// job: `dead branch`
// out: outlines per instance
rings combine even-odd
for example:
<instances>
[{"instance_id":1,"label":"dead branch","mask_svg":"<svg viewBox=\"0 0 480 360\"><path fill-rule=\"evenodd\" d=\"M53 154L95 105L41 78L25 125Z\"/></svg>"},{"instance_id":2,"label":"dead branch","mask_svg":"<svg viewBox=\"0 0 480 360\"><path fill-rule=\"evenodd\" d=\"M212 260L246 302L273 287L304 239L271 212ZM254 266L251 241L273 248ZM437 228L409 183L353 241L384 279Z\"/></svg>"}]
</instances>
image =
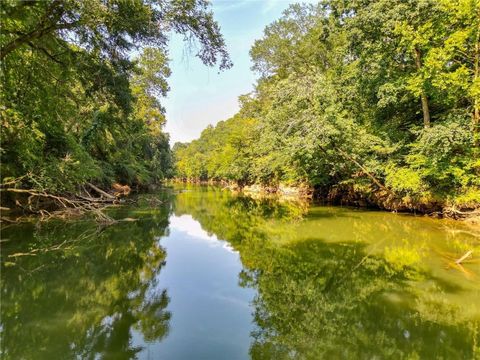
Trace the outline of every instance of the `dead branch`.
<instances>
[{"instance_id":1,"label":"dead branch","mask_svg":"<svg viewBox=\"0 0 480 360\"><path fill-rule=\"evenodd\" d=\"M77 194L76 196L81 199L89 202L100 203L112 203L112 199L108 199L96 198L80 195Z\"/></svg>"},{"instance_id":2,"label":"dead branch","mask_svg":"<svg viewBox=\"0 0 480 360\"><path fill-rule=\"evenodd\" d=\"M19 182L26 177L30 175L31 174L26 174L24 175L19 177L6 182L0 184L0 187L10 186L15 184Z\"/></svg>"},{"instance_id":3,"label":"dead branch","mask_svg":"<svg viewBox=\"0 0 480 360\"><path fill-rule=\"evenodd\" d=\"M94 185L90 183L87 183L88 186L94 190L99 194L104 196L109 199L116 199L116 197L102 190Z\"/></svg>"},{"instance_id":4,"label":"dead branch","mask_svg":"<svg viewBox=\"0 0 480 360\"><path fill-rule=\"evenodd\" d=\"M41 220L46 220L52 218L64 218L68 216L78 216L87 213L92 213L98 221L110 224L116 221L101 211L106 207L117 203L117 199L110 194L108 199L79 195L63 196L55 195L31 189L5 188L0 188L0 192L5 192L21 194L27 196L27 204L22 204L17 198L15 201L16 205L20 208L29 213L35 214L39 215ZM58 210L52 211L48 211L45 207L45 202L39 202L38 199L46 199L51 201L46 203L54 206ZM13 222L6 219L1 219L6 221Z\"/></svg>"},{"instance_id":5,"label":"dead branch","mask_svg":"<svg viewBox=\"0 0 480 360\"><path fill-rule=\"evenodd\" d=\"M468 251L461 257L455 261L456 264L460 264L472 254L473 252L474 251L470 250Z\"/></svg>"}]
</instances>

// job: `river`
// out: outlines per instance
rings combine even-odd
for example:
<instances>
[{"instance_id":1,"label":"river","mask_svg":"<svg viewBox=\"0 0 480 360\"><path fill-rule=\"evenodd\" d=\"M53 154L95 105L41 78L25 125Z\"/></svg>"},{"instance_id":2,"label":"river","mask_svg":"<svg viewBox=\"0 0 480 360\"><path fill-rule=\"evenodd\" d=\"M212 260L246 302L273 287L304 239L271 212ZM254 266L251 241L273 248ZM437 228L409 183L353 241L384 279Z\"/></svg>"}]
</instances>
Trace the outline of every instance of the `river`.
<instances>
[{"instance_id":1,"label":"river","mask_svg":"<svg viewBox=\"0 0 480 360\"><path fill-rule=\"evenodd\" d=\"M246 197L213 187L187 186L164 189L154 194L139 195L137 203L108 210L111 217L127 220L106 226L87 219L61 220L5 226L2 231L1 306L1 354L4 359L373 359L480 359L480 236L475 230L457 222L410 215L328 206L309 206L303 203ZM471 249L474 254L459 265L454 261Z\"/></svg>"}]
</instances>

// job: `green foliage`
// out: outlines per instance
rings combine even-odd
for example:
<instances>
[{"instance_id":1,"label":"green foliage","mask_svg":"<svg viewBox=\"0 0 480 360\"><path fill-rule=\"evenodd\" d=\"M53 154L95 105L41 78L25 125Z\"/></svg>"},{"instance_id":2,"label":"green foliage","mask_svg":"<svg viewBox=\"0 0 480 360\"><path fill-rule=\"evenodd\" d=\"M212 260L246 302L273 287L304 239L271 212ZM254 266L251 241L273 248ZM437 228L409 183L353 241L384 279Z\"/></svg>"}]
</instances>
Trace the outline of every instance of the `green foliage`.
<instances>
[{"instance_id":1,"label":"green foliage","mask_svg":"<svg viewBox=\"0 0 480 360\"><path fill-rule=\"evenodd\" d=\"M419 174L413 170L409 168L398 168L393 165L386 168L386 176L385 180L386 184L389 188L393 189L397 192L401 192L417 194L422 192L424 189L424 185L422 184L422 180Z\"/></svg>"},{"instance_id":2,"label":"green foliage","mask_svg":"<svg viewBox=\"0 0 480 360\"><path fill-rule=\"evenodd\" d=\"M474 152L473 136L469 129L467 121L460 122L456 119L451 117L443 123L434 124L431 128L425 129L420 132L416 141L411 144L411 149L410 153L406 158L411 168L417 172L419 176L423 178L430 188L434 189L438 192L448 192L453 189L462 190L471 187L478 187L480 183L477 170L475 164L479 161L475 159ZM470 120L466 116L461 120Z\"/></svg>"},{"instance_id":3,"label":"green foliage","mask_svg":"<svg viewBox=\"0 0 480 360\"><path fill-rule=\"evenodd\" d=\"M251 174L250 163L255 155L251 152L256 132L256 123L254 119L246 118L241 118L238 116L220 123L215 128L209 127L204 130L200 139L193 142L187 146L184 144L178 143L174 145L173 150L176 161L176 175L183 178L195 178L205 180L209 178L216 179L234 180L240 182L246 182L250 180Z\"/></svg>"},{"instance_id":4,"label":"green foliage","mask_svg":"<svg viewBox=\"0 0 480 360\"><path fill-rule=\"evenodd\" d=\"M480 188L480 179L478 138L480 121L475 112L479 103L478 88L479 74L474 62L480 58L478 15L480 8L476 1L395 1L387 0L347 1L325 0L316 5L292 5L279 20L266 27L263 37L256 41L250 52L254 69L260 75L254 92L240 98L241 110L233 118L205 131L197 141L174 148L177 177L225 179L254 183L307 183L314 187L328 190L337 184L350 184L353 189L370 187L370 194L384 184L397 198L449 200ZM230 151L230 138L245 135L241 151ZM239 132L234 123L241 128L247 119L255 124L249 131Z\"/></svg>"},{"instance_id":5,"label":"green foliage","mask_svg":"<svg viewBox=\"0 0 480 360\"><path fill-rule=\"evenodd\" d=\"M2 138L1 149L2 179L15 178L28 174L19 185L51 191L74 191L77 185L94 180L108 184L114 181L143 185L169 176L172 168L168 137L162 130L165 120L164 109L158 100L169 91L167 79L170 74L167 55L168 31L174 31L199 42L197 56L207 65L219 65L221 70L231 66L223 39L206 0L172 1L167 0L103 2L99 0L37 1L1 1L2 30L0 35L2 108L1 106Z\"/></svg>"},{"instance_id":6,"label":"green foliage","mask_svg":"<svg viewBox=\"0 0 480 360\"><path fill-rule=\"evenodd\" d=\"M480 202L480 190L474 189L469 189L462 193L461 193L455 197L453 201L453 205L457 206L460 208L475 208Z\"/></svg>"}]
</instances>

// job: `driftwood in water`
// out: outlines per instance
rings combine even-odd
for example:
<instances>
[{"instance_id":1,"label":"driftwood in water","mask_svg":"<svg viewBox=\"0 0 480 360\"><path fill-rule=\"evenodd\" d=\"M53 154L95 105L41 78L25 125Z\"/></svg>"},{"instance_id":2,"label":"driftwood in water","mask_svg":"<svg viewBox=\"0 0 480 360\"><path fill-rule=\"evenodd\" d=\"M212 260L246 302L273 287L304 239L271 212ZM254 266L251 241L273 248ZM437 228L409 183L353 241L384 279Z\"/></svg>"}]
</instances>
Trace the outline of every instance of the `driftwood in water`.
<instances>
[{"instance_id":1,"label":"driftwood in water","mask_svg":"<svg viewBox=\"0 0 480 360\"><path fill-rule=\"evenodd\" d=\"M461 257L455 261L456 264L460 264L472 254L473 252L474 251L470 250L468 251Z\"/></svg>"}]
</instances>

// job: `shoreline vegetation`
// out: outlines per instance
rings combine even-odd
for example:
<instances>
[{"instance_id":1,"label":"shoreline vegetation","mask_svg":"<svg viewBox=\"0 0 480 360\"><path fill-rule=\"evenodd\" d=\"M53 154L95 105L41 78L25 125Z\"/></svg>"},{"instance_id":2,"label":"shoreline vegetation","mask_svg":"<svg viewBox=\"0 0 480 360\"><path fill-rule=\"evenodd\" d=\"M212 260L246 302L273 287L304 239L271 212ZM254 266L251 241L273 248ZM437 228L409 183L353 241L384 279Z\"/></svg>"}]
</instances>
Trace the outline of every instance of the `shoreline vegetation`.
<instances>
[{"instance_id":1,"label":"shoreline vegetation","mask_svg":"<svg viewBox=\"0 0 480 360\"><path fill-rule=\"evenodd\" d=\"M305 204L317 203L398 212L421 214L432 217L459 220L464 220L473 225L480 225L480 212L478 208L460 210L441 203L427 204L419 204L405 203L399 198L391 197L391 193L387 193L380 191L376 193L361 193L352 188L341 188L335 187L326 192L321 189L316 189L304 183L299 185L285 184L241 184L233 181L169 178L158 184L149 184L148 187L137 188L132 192L139 193L154 191L163 185L182 184L190 184L202 186L215 186L236 193L240 193L253 198L271 198L288 201L301 202ZM102 211L109 207L130 203L135 200L128 198L132 190L128 185L113 184L110 189L102 189L90 183L85 183L76 193L52 194L31 189L23 189L0 186L0 192L4 200L6 195L10 197L9 203L15 204L12 208L0 207L0 221L8 223L14 223L34 216L41 220L56 218L66 219L86 215L92 216L99 222L108 224L116 222Z\"/></svg>"},{"instance_id":2,"label":"shoreline vegetation","mask_svg":"<svg viewBox=\"0 0 480 360\"><path fill-rule=\"evenodd\" d=\"M175 178L166 180L166 184L186 184L218 186L223 189L238 193L242 193L250 197L259 198L271 197L285 200L300 201L308 203L320 203L324 204L346 206L395 212L414 213L439 218L446 218L456 220L465 220L470 223L476 225L480 225L480 212L478 208L462 210L439 203L431 204L404 204L401 199L389 197L390 194L386 194L381 192L375 193L357 193L354 188L346 189L333 188L327 194L320 189L315 189L306 184L294 185L278 184L274 185L256 184L240 184L223 180L217 180L183 179Z\"/></svg>"},{"instance_id":3,"label":"shoreline vegetation","mask_svg":"<svg viewBox=\"0 0 480 360\"><path fill-rule=\"evenodd\" d=\"M478 217L480 210L480 6L478 2L442 0L412 1L375 0L362 2L326 0L315 4L290 6L279 19L267 26L262 37L255 42L250 51L253 69L258 75L254 91L239 98L240 109L233 117L204 129L199 138L187 143L175 143L173 150L176 177L182 179L220 180L241 186L259 184L268 192L282 192L279 185L308 187L313 196L332 202L374 207L391 211L408 211L455 218Z\"/></svg>"},{"instance_id":4,"label":"shoreline vegetation","mask_svg":"<svg viewBox=\"0 0 480 360\"><path fill-rule=\"evenodd\" d=\"M195 55L205 64L225 71L232 66L226 45L209 3L203 0L186 1L126 2L121 5L96 1L69 1L1 2L2 30L0 34L1 106L0 191L2 216L10 209L47 217L54 210L94 211L119 201L110 191L113 183L139 191L172 178L222 182L254 193L281 194L394 211L407 211L454 218L478 217L480 210L480 4L476 1L427 0L423 1L369 0L364 2L325 0L312 4L293 4L284 11L283 16L266 27L263 36L254 43L249 53L257 79L253 92L239 96L240 111L231 118L206 128L197 140L169 145L169 135L162 130L167 119L161 100L169 90L168 32L174 31L197 43Z\"/></svg>"}]
</instances>

